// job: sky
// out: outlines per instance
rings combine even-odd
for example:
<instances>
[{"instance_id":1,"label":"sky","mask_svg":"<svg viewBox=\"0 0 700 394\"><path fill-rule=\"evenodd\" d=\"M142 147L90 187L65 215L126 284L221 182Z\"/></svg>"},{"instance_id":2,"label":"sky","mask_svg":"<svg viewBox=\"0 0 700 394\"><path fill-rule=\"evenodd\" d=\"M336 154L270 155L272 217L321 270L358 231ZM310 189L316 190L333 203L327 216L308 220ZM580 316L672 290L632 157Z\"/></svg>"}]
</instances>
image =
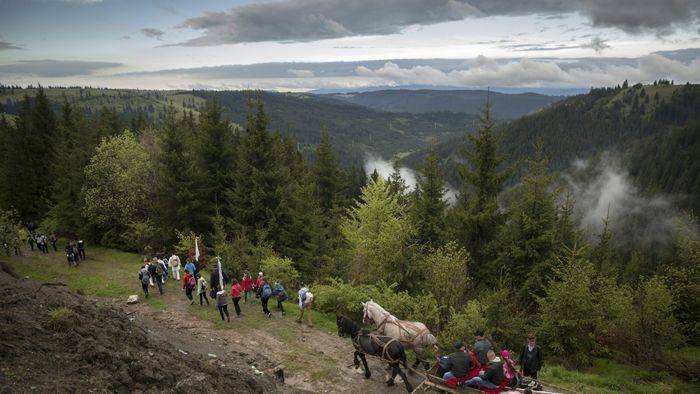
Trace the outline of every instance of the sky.
<instances>
[{"instance_id":1,"label":"sky","mask_svg":"<svg viewBox=\"0 0 700 394\"><path fill-rule=\"evenodd\" d=\"M216 1L207 0L0 0L0 80L1 84L163 89L262 89L286 91L333 90L361 90L379 87L483 88L488 87L543 88L587 88L593 86L613 86L624 81L648 83L658 79L671 79L679 83L700 81L700 0L261 0Z\"/></svg>"}]
</instances>

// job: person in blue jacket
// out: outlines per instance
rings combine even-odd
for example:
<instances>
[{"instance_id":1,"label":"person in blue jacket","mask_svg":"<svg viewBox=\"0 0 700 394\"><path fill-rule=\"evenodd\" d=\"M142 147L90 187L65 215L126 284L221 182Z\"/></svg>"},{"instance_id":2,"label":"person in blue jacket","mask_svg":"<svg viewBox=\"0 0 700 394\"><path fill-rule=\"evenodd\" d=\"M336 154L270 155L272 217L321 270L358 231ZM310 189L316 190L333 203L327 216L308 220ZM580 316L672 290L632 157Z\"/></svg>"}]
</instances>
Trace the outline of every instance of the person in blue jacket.
<instances>
[{"instance_id":1,"label":"person in blue jacket","mask_svg":"<svg viewBox=\"0 0 700 394\"><path fill-rule=\"evenodd\" d=\"M283 303L285 301L288 299L288 294L279 280L277 280L274 288L272 294L274 296L277 298L277 311L280 311L282 315L286 315L285 314Z\"/></svg>"}]
</instances>

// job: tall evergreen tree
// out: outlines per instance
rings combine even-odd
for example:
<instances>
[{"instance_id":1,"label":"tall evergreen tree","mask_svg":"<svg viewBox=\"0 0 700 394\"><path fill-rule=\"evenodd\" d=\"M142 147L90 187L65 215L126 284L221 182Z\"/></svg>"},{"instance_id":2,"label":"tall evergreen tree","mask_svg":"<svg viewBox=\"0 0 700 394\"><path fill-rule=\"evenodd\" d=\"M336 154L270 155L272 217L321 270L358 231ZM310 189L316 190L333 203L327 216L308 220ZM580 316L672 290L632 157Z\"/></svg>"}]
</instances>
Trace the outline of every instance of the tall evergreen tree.
<instances>
[{"instance_id":1,"label":"tall evergreen tree","mask_svg":"<svg viewBox=\"0 0 700 394\"><path fill-rule=\"evenodd\" d=\"M505 157L499 153L500 137L494 130L495 126L491 116L491 105L487 102L481 121L481 125L477 132L468 136L468 143L462 151L462 156L466 163L457 165L460 177L463 183L451 216L454 233L457 239L472 255L469 270L477 283L493 284L497 274L497 268L494 264L496 249L494 242L498 237L505 219L504 215L499 208L497 198L502 191L505 183L512 173L512 168L504 168Z\"/></svg>"},{"instance_id":2,"label":"tall evergreen tree","mask_svg":"<svg viewBox=\"0 0 700 394\"><path fill-rule=\"evenodd\" d=\"M332 215L337 205L340 189L340 174L327 129L321 131L320 141L316 148L315 154L316 160L313 167L315 191L318 201L319 208L323 214L328 216Z\"/></svg>"},{"instance_id":3,"label":"tall evergreen tree","mask_svg":"<svg viewBox=\"0 0 700 394\"><path fill-rule=\"evenodd\" d=\"M556 202L558 195L558 190L553 188L552 184L555 176L549 173L547 161L542 152L541 144L536 145L536 156L530 160L521 185L514 190L515 199L510 214L510 220L502 235L505 244L498 258L499 262L498 267L502 267L512 278L514 282L521 285L521 297L530 306L534 306L534 295L543 295L544 280L549 270L549 260L558 250L556 231L557 219L557 211Z\"/></svg>"},{"instance_id":4,"label":"tall evergreen tree","mask_svg":"<svg viewBox=\"0 0 700 394\"><path fill-rule=\"evenodd\" d=\"M83 228L85 222L82 215L83 199L81 188L84 183L84 167L89 163L90 153L94 147L88 143L91 128L81 112L76 109L65 99L62 109L55 146L55 159L51 166L54 177L51 189L51 205L48 216L54 221L53 226L57 233L67 236L77 236L79 231Z\"/></svg>"},{"instance_id":5,"label":"tall evergreen tree","mask_svg":"<svg viewBox=\"0 0 700 394\"><path fill-rule=\"evenodd\" d=\"M428 153L424 160L416 181L416 189L413 195L412 213L417 230L417 239L419 244L437 247L442 244L445 230L445 218L447 207L445 196L447 190L444 173L436 143L432 142L428 149Z\"/></svg>"},{"instance_id":6,"label":"tall evergreen tree","mask_svg":"<svg viewBox=\"0 0 700 394\"><path fill-rule=\"evenodd\" d=\"M209 218L205 215L210 211L202 207L202 202L193 191L195 181L193 157L194 151L191 139L187 137L190 131L185 129L177 116L175 108L171 104L167 109L159 141L159 156L157 160L159 178L158 189L158 210L160 214L159 222L171 237L175 236L174 229L179 229L183 231L192 231L196 228L201 229L198 224L206 223Z\"/></svg>"},{"instance_id":7,"label":"tall evergreen tree","mask_svg":"<svg viewBox=\"0 0 700 394\"><path fill-rule=\"evenodd\" d=\"M264 106L262 101L259 97L255 105L250 101L246 125L245 134L241 142L236 179L236 187L233 193L229 193L228 200L236 222L241 225L245 235L255 245L266 238L267 227L271 224L271 214L277 204L277 186L274 182L274 175L277 158L274 156L273 141L267 130L269 120L264 111Z\"/></svg>"},{"instance_id":8,"label":"tall evergreen tree","mask_svg":"<svg viewBox=\"0 0 700 394\"><path fill-rule=\"evenodd\" d=\"M211 221L218 209L225 218L231 216L225 203L225 193L233 189L235 184L234 175L236 167L237 155L236 151L237 139L227 120L223 119L223 110L221 106L212 100L208 100L200 117L199 129L194 143L197 178L195 184L195 197L197 201L189 207L196 213L193 224L196 233L208 233L211 229ZM181 198L186 198L185 194Z\"/></svg>"}]
</instances>

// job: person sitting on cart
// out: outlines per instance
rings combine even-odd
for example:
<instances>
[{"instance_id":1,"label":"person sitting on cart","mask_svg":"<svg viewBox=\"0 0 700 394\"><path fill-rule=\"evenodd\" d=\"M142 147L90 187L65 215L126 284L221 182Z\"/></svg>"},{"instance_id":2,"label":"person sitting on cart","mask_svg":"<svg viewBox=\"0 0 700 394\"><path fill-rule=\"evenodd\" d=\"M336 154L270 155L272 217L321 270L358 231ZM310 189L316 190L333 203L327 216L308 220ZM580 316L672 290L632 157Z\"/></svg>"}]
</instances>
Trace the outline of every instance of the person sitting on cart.
<instances>
[{"instance_id":1,"label":"person sitting on cart","mask_svg":"<svg viewBox=\"0 0 700 394\"><path fill-rule=\"evenodd\" d=\"M475 386L490 389L497 389L503 382L503 365L500 358L496 357L495 353L492 349L487 352L488 363L486 369L478 374L480 375L459 384L460 387L469 386Z\"/></svg>"},{"instance_id":2,"label":"person sitting on cart","mask_svg":"<svg viewBox=\"0 0 700 394\"><path fill-rule=\"evenodd\" d=\"M474 331L475 343L473 347L473 351L480 364L484 367L489 361L487 357L487 352L493 349L491 342L485 338L485 334L483 329L478 329Z\"/></svg>"},{"instance_id":3,"label":"person sitting on cart","mask_svg":"<svg viewBox=\"0 0 700 394\"><path fill-rule=\"evenodd\" d=\"M472 359L467 351L466 346L462 341L457 341L454 345L456 351L446 356L440 357L440 368L444 372L442 376L444 380L465 378L469 373L469 372L473 367Z\"/></svg>"}]
</instances>

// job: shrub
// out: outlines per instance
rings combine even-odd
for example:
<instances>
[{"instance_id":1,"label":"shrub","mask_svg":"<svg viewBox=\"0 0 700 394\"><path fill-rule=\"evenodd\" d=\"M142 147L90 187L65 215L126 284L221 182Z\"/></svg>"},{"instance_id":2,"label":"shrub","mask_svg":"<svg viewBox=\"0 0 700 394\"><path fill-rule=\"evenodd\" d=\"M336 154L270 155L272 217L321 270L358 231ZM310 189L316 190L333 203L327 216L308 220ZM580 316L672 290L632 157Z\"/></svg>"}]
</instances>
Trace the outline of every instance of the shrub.
<instances>
[{"instance_id":1,"label":"shrub","mask_svg":"<svg viewBox=\"0 0 700 394\"><path fill-rule=\"evenodd\" d=\"M290 289L295 289L299 279L299 272L294 268L294 264L292 260L288 258L283 258L275 256L268 256L262 262L261 269L268 277L271 284L278 279L290 294Z\"/></svg>"},{"instance_id":2,"label":"shrub","mask_svg":"<svg viewBox=\"0 0 700 394\"><path fill-rule=\"evenodd\" d=\"M462 340L467 343L471 342L473 332L477 329L486 327L486 319L484 316L484 306L477 300L470 300L461 310L456 311L452 308L450 316L445 325L443 330L439 334L438 339L440 348L446 351L451 351L453 343L458 340Z\"/></svg>"},{"instance_id":3,"label":"shrub","mask_svg":"<svg viewBox=\"0 0 700 394\"><path fill-rule=\"evenodd\" d=\"M47 327L55 331L66 331L73 327L74 323L75 312L69 308L65 307L60 307L50 310L49 313L50 319Z\"/></svg>"}]
</instances>

